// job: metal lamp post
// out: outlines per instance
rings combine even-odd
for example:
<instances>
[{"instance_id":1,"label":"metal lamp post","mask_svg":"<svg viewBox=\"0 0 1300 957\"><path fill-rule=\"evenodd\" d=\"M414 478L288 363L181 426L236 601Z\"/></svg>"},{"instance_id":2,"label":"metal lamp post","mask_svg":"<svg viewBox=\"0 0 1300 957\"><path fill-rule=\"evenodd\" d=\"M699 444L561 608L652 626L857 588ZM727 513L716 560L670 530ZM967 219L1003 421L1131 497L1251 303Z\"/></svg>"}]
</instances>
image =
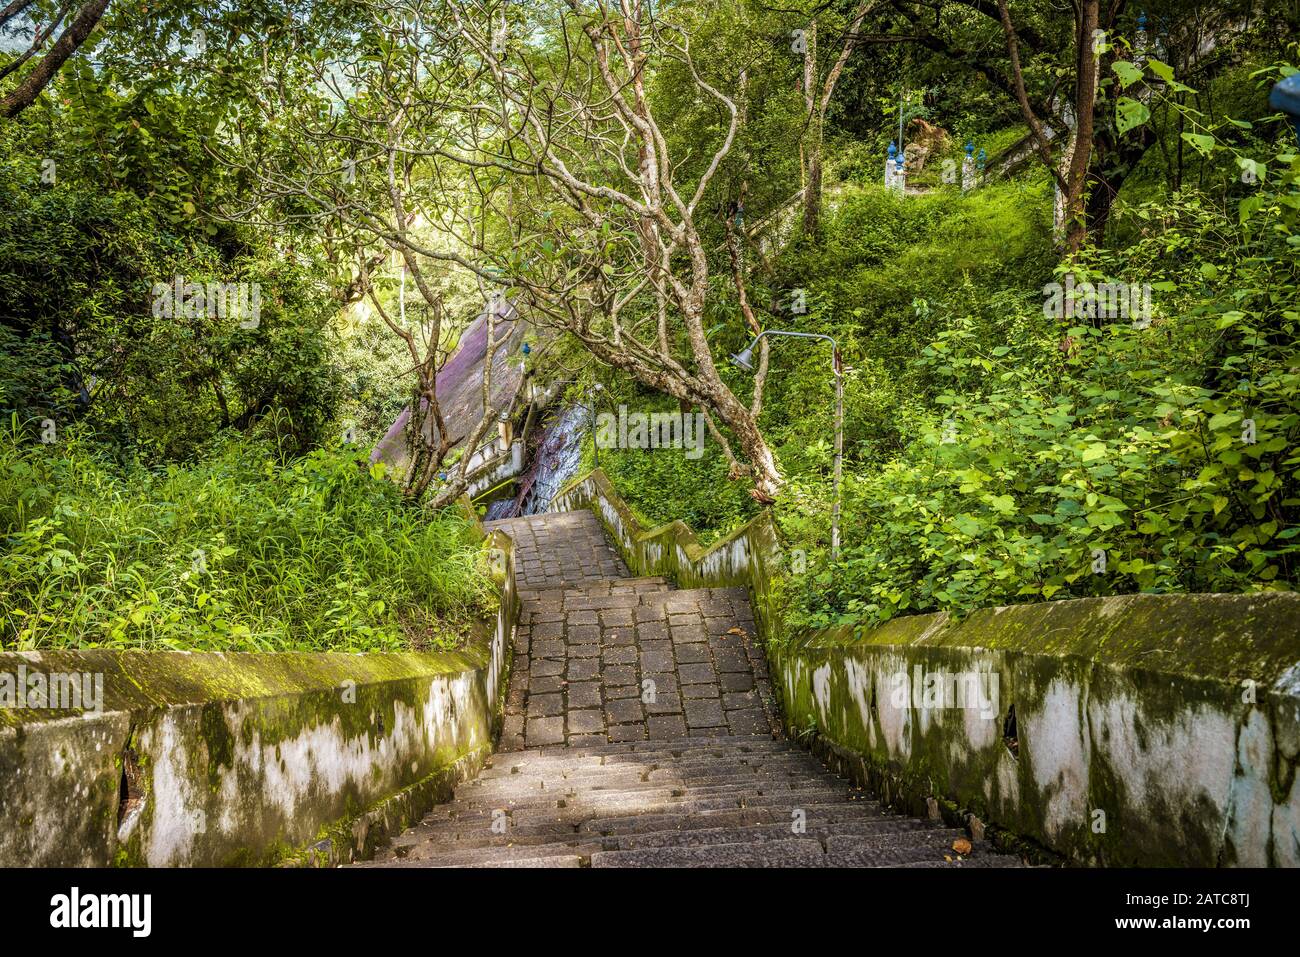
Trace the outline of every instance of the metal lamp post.
<instances>
[{"instance_id":1,"label":"metal lamp post","mask_svg":"<svg viewBox=\"0 0 1300 957\"><path fill-rule=\"evenodd\" d=\"M838 558L840 542L840 527L843 437L843 364L837 341L829 335L770 329L762 331L741 353L731 355L732 363L747 371L753 372L753 351L764 336L783 336L828 341L832 346L832 364L836 394L834 428L833 506L832 515L831 544L832 558Z\"/></svg>"}]
</instances>

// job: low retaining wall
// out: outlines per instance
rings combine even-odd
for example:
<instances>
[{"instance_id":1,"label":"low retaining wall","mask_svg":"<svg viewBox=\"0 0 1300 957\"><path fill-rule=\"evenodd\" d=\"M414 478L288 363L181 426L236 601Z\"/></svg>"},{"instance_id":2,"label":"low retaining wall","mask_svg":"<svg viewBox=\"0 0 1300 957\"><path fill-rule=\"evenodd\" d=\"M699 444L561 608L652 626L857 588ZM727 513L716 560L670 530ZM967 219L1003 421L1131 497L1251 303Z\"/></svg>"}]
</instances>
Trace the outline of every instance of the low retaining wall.
<instances>
[{"instance_id":1,"label":"low retaining wall","mask_svg":"<svg viewBox=\"0 0 1300 957\"><path fill-rule=\"evenodd\" d=\"M0 710L0 866L209 865L330 864L368 856L384 840L450 796L452 786L481 765L499 731L517 603L512 560L499 565L500 609L495 623L486 621L465 650L452 653L365 654L124 652L104 650L0 654L0 676L22 677L30 690L30 674L91 676L84 705L99 682L101 707L92 711ZM491 545L509 555L510 539L498 534Z\"/></svg>"},{"instance_id":2,"label":"low retaining wall","mask_svg":"<svg viewBox=\"0 0 1300 957\"><path fill-rule=\"evenodd\" d=\"M782 685L788 728L811 736L830 762L907 811L936 814L1015 844L1018 836L1072 862L1101 865L1298 866L1300 858L1300 595L1273 594L1129 596L1035 604L979 611L959 622L944 614L901 618L859 633L850 627L810 633L772 649L774 680Z\"/></svg>"}]
</instances>

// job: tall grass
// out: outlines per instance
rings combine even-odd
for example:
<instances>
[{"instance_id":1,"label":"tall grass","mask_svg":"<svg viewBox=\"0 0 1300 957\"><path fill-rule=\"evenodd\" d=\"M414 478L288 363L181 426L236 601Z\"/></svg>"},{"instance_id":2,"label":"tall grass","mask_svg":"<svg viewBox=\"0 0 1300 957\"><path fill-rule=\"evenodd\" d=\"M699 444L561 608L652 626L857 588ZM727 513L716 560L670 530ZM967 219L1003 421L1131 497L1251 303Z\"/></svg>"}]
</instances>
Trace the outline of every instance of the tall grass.
<instances>
[{"instance_id":1,"label":"tall grass","mask_svg":"<svg viewBox=\"0 0 1300 957\"><path fill-rule=\"evenodd\" d=\"M404 506L391 484L368 470L364 458L348 453L319 451L285 464L266 446L253 442L229 443L194 466L156 472L109 465L76 439L49 446L20 444L14 432L0 435L0 647L11 650L97 647L194 650L385 650L453 647L460 642L470 620L489 612L493 598L469 524L458 515L421 512Z\"/></svg>"}]
</instances>

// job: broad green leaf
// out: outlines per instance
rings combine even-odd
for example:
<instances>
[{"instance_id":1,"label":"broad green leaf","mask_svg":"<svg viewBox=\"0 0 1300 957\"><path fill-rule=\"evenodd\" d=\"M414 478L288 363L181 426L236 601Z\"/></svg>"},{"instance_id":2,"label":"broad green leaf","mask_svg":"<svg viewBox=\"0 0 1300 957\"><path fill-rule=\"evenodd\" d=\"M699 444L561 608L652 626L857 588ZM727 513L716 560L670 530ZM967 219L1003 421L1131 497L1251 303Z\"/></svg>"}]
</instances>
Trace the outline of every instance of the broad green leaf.
<instances>
[{"instance_id":1,"label":"broad green leaf","mask_svg":"<svg viewBox=\"0 0 1300 957\"><path fill-rule=\"evenodd\" d=\"M1146 105L1134 99L1127 97L1119 97L1116 106L1116 124L1118 132L1122 135L1147 122L1150 117L1150 112Z\"/></svg>"},{"instance_id":2,"label":"broad green leaf","mask_svg":"<svg viewBox=\"0 0 1300 957\"><path fill-rule=\"evenodd\" d=\"M1211 136L1202 134L1188 133L1184 132L1181 137L1185 141L1203 155L1208 156L1212 153L1216 145L1215 139Z\"/></svg>"},{"instance_id":3,"label":"broad green leaf","mask_svg":"<svg viewBox=\"0 0 1300 957\"><path fill-rule=\"evenodd\" d=\"M1118 60L1111 66L1119 80L1121 89L1125 89L1134 83L1142 79L1144 72L1129 61Z\"/></svg>"},{"instance_id":4,"label":"broad green leaf","mask_svg":"<svg viewBox=\"0 0 1300 957\"><path fill-rule=\"evenodd\" d=\"M1168 83L1174 81L1174 69L1166 63L1154 58L1147 59L1147 67L1162 80Z\"/></svg>"}]
</instances>

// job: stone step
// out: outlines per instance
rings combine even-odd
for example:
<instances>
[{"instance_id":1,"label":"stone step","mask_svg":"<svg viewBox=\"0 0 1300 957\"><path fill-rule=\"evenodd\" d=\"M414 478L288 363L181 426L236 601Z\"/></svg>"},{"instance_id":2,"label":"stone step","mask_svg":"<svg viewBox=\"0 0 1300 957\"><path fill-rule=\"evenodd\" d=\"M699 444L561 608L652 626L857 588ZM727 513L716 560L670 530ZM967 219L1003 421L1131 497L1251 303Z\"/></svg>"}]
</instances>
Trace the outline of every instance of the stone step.
<instances>
[{"instance_id":1,"label":"stone step","mask_svg":"<svg viewBox=\"0 0 1300 957\"><path fill-rule=\"evenodd\" d=\"M487 816L421 822L395 839L395 844L414 844L430 841L457 843L465 841L495 844L512 841L519 843L546 843L586 835L614 836L647 833L658 831L724 827L741 827L762 824L789 826L793 820L792 810L760 806L709 810L686 815L670 811L619 816L596 815L582 820L547 820L528 822L511 820L508 834L500 835L492 832L493 819ZM802 809L809 829L847 822L897 820L916 821L886 812L874 801L854 801L826 804L809 803Z\"/></svg>"},{"instance_id":2,"label":"stone step","mask_svg":"<svg viewBox=\"0 0 1300 957\"><path fill-rule=\"evenodd\" d=\"M667 761L692 756L699 757L711 754L722 756L757 753L806 753L789 742L776 739L767 734L757 735L723 735L680 739L669 743L658 741L617 742L602 744L586 744L577 746L555 745L521 751L497 753L489 761L488 768L500 767L500 761L506 761L510 767L526 767L530 764L566 757L574 759L575 764L613 756L634 756L639 760L654 761L657 757Z\"/></svg>"},{"instance_id":3,"label":"stone step","mask_svg":"<svg viewBox=\"0 0 1300 957\"><path fill-rule=\"evenodd\" d=\"M489 825L470 829L460 826L417 826L402 834L381 858L409 857L415 847L428 848L416 856L425 857L436 848L446 851L509 846L530 847L552 845L572 847L601 842L605 850L633 849L639 846L671 846L740 842L740 838L765 841L793 837L791 817L762 808L749 808L732 811L717 811L685 816L674 814L588 821L575 830L574 825L534 827L514 825L507 834L492 833ZM805 810L806 835L822 839L832 835L865 834L936 829L927 821L887 813L872 805L817 805ZM853 813L864 808L868 813Z\"/></svg>"},{"instance_id":4,"label":"stone step","mask_svg":"<svg viewBox=\"0 0 1300 957\"><path fill-rule=\"evenodd\" d=\"M808 806L840 802L850 803L845 792L816 788L774 794L737 794L697 797L668 797L641 795L608 801L565 801L563 806L536 806L499 808L488 806L465 807L454 804L449 816L425 818L431 824L441 821L469 831L480 827L485 834L490 831L495 811L507 811L506 817L513 826L547 824L580 826L586 822L601 817L617 818L653 814L687 815L707 811L760 807L782 809L787 819L794 810L806 810Z\"/></svg>"},{"instance_id":5,"label":"stone step","mask_svg":"<svg viewBox=\"0 0 1300 957\"><path fill-rule=\"evenodd\" d=\"M1021 867L1023 862L1012 856L995 854L977 846L973 854L963 857L951 850L951 843L964 832L929 827L921 822L903 819L841 826L835 829L813 829L799 837L772 826L664 831L636 836L604 838L599 843L568 840L538 844L517 842L507 846L468 845L425 844L412 849L404 856L362 864L374 867L453 867L476 866L540 867L545 866L576 867L589 863L592 867L792 867L813 866L866 867ZM842 833L851 828L858 833Z\"/></svg>"},{"instance_id":6,"label":"stone step","mask_svg":"<svg viewBox=\"0 0 1300 957\"><path fill-rule=\"evenodd\" d=\"M572 841L533 845L513 845L453 848L449 849L444 845L428 843L411 848L407 853L386 863L397 866L452 866L464 864L483 865L493 863L505 863L517 860L534 860L543 858L575 856L584 859L604 849L602 841Z\"/></svg>"},{"instance_id":7,"label":"stone step","mask_svg":"<svg viewBox=\"0 0 1300 957\"><path fill-rule=\"evenodd\" d=\"M538 776L555 777L566 776L641 773L679 767L684 773L698 773L711 767L743 769L771 765L818 767L816 763L809 763L808 757L789 750L763 749L742 753L738 750L730 753L724 748L709 748L691 752L689 756L675 757L669 752L645 752L641 754L596 755L579 758L568 756L544 758L530 757L487 768L477 780L491 781L532 778ZM533 752L524 751L496 755L497 759L510 759L514 754L532 756Z\"/></svg>"},{"instance_id":8,"label":"stone step","mask_svg":"<svg viewBox=\"0 0 1300 957\"><path fill-rule=\"evenodd\" d=\"M1017 857L995 854L982 844L974 845L972 855L964 858L952 849L952 842L966 836L964 831L936 828L920 832L923 837L922 843L895 840L893 835L837 835L826 838L827 861L830 866L839 867L954 866L1021 866Z\"/></svg>"},{"instance_id":9,"label":"stone step","mask_svg":"<svg viewBox=\"0 0 1300 957\"><path fill-rule=\"evenodd\" d=\"M795 774L779 775L724 775L698 780L660 778L649 780L612 778L599 784L574 784L561 780L515 788L503 786L482 789L461 787L456 792L458 802L467 805L520 807L581 798L586 794L602 800L607 795L646 796L666 792L676 796L705 796L749 792L756 794L773 793L812 788L837 791L851 789L850 783L827 777Z\"/></svg>"},{"instance_id":10,"label":"stone step","mask_svg":"<svg viewBox=\"0 0 1300 957\"><path fill-rule=\"evenodd\" d=\"M419 848L440 848L447 851L511 846L526 847L567 846L574 847L606 842L615 839L598 834L579 832L570 826L562 831L552 829L538 833L521 833L525 828L514 828L507 834L484 834L479 831L463 832L452 830L419 831L413 828L402 835L403 843L394 843L376 855L376 859L407 858ZM423 857L427 852L421 851Z\"/></svg>"},{"instance_id":11,"label":"stone step","mask_svg":"<svg viewBox=\"0 0 1300 957\"><path fill-rule=\"evenodd\" d=\"M519 596L526 604L534 604L538 611L561 610L565 612L643 607L663 610L667 614L700 614L713 618L737 618L726 627L738 627L753 635L754 621L747 591L741 588L701 588L679 589L660 579L588 579L543 587L520 585Z\"/></svg>"},{"instance_id":12,"label":"stone step","mask_svg":"<svg viewBox=\"0 0 1300 957\"><path fill-rule=\"evenodd\" d=\"M680 608L682 613L691 613L702 607L723 609L741 602L741 618L750 619L748 611L749 592L742 588L675 588L662 579L623 579L619 580L598 580L548 589L536 589L539 598L545 600L564 599L567 609L569 600L636 595L641 597L640 605L647 607L667 606ZM628 582L638 582L636 586L624 586ZM716 614L711 617L722 617Z\"/></svg>"},{"instance_id":13,"label":"stone step","mask_svg":"<svg viewBox=\"0 0 1300 957\"><path fill-rule=\"evenodd\" d=\"M658 802L731 800L744 801L747 796L769 803L789 795L833 795L836 801L849 801L867 798L865 792L853 789L847 782L808 778L785 782L784 786L772 785L764 789L742 784L709 785L699 788L654 784L640 787L600 790L588 789L573 791L554 790L530 792L514 797L499 795L472 795L459 797L453 802L430 811L425 820L445 819L454 813L479 812L486 814L501 810L511 812L604 807L614 805Z\"/></svg>"},{"instance_id":14,"label":"stone step","mask_svg":"<svg viewBox=\"0 0 1300 957\"><path fill-rule=\"evenodd\" d=\"M702 767L685 771L669 766L622 770L614 768L594 773L583 772L566 775L544 776L537 774L507 776L462 784L457 790L458 795L469 796L494 793L590 788L595 789L642 784L657 784L665 786L707 786L715 784L748 782L758 784L765 781L825 775L823 771L809 768L800 761L786 764L765 764L761 766Z\"/></svg>"},{"instance_id":15,"label":"stone step","mask_svg":"<svg viewBox=\"0 0 1300 957\"><path fill-rule=\"evenodd\" d=\"M875 836L891 833L934 832L934 827L926 822L900 815L823 825L808 826L804 833L795 833L790 822L779 824L758 824L741 827L664 829L638 834L603 837L606 850L628 850L652 847L708 846L716 844L757 843L794 838L808 838L822 841L833 836Z\"/></svg>"},{"instance_id":16,"label":"stone step","mask_svg":"<svg viewBox=\"0 0 1300 957\"><path fill-rule=\"evenodd\" d=\"M584 859L577 856L566 856L564 857L551 857L520 859L482 864L475 863L451 865L449 867L458 868L484 867L493 868L551 868L555 867L570 868L578 868L584 866ZM435 863L431 863L425 866L444 866Z\"/></svg>"},{"instance_id":17,"label":"stone step","mask_svg":"<svg viewBox=\"0 0 1300 957\"><path fill-rule=\"evenodd\" d=\"M590 867L649 868L684 867L700 868L717 867L733 868L738 867L821 867L826 865L826 854L820 842L814 839L791 839L752 844L724 844L700 847L679 847L649 848L621 851L604 851L593 854L590 860Z\"/></svg>"},{"instance_id":18,"label":"stone step","mask_svg":"<svg viewBox=\"0 0 1300 957\"><path fill-rule=\"evenodd\" d=\"M488 783L562 778L599 780L603 776L638 774L642 775L670 773L699 776L714 771L721 773L762 773L765 769L775 773L785 770L805 770L809 773L826 773L825 768L811 754L795 751L768 751L729 754L710 750L699 756L676 758L657 756L649 759L633 756L607 756L603 759L593 758L578 764L556 761L534 761L491 767L482 772L474 781Z\"/></svg>"},{"instance_id":19,"label":"stone step","mask_svg":"<svg viewBox=\"0 0 1300 957\"><path fill-rule=\"evenodd\" d=\"M764 824L736 827L696 828L672 828L638 834L609 836L582 834L539 836L517 839L512 835L477 836L454 841L431 838L419 844L402 847L376 862L406 865L428 862L446 866L469 863L497 863L511 860L574 855L586 858L599 851L634 850L647 848L702 847L725 844L754 844L795 839L824 842L830 837L912 833L918 837L911 843L925 859L945 842L951 843L961 832L942 831L924 822L900 816L809 827L805 833L793 834L788 824Z\"/></svg>"},{"instance_id":20,"label":"stone step","mask_svg":"<svg viewBox=\"0 0 1300 957\"><path fill-rule=\"evenodd\" d=\"M755 841L739 832L735 842L682 844L678 843L595 853L591 857L591 867L792 867L803 866L888 867L912 865L931 866L1017 866L1015 859L1010 862L981 848L965 859L951 849L951 842L965 835L962 831L937 828L906 828L855 835L830 835L822 839L815 835L773 837L767 841Z\"/></svg>"},{"instance_id":21,"label":"stone step","mask_svg":"<svg viewBox=\"0 0 1300 957\"><path fill-rule=\"evenodd\" d=\"M430 823L436 820L485 820L501 812L515 822L546 820L572 820L575 815L601 816L624 815L627 808L634 813L647 813L644 809L653 808L671 811L687 806L712 807L782 806L801 809L805 803L825 803L829 800L849 800L852 796L848 790L829 788L817 782L796 782L793 786L760 790L742 786L720 786L698 790L671 790L584 792L543 799L455 802L459 812L456 817L430 818Z\"/></svg>"},{"instance_id":22,"label":"stone step","mask_svg":"<svg viewBox=\"0 0 1300 957\"><path fill-rule=\"evenodd\" d=\"M581 825L579 830L607 835L638 834L673 829L689 829L719 827L737 827L761 824L789 824L793 819L792 812L781 808L751 807L705 811L686 816L671 813L651 814L594 819ZM896 818L873 801L855 801L824 804L809 804L802 808L809 827L859 820L882 820Z\"/></svg>"},{"instance_id":23,"label":"stone step","mask_svg":"<svg viewBox=\"0 0 1300 957\"><path fill-rule=\"evenodd\" d=\"M487 781L527 778L543 775L550 777L627 773L642 773L665 768L680 767L689 772L696 773L709 767L730 768L756 767L771 761L807 761L791 751L767 750L728 754L725 749L702 749L689 759L678 759L665 752L647 752L645 757L634 755L600 755L577 759L567 757L563 760L530 758L504 766L498 765L484 771L481 779ZM515 755L532 755L531 750L498 754L496 758L509 758Z\"/></svg>"},{"instance_id":24,"label":"stone step","mask_svg":"<svg viewBox=\"0 0 1300 957\"><path fill-rule=\"evenodd\" d=\"M654 787L695 788L736 784L759 787L815 778L838 783L840 779L800 764L792 763L785 767L764 766L755 770L746 767L726 768L705 768L685 773L675 768L667 767L625 772L611 770L607 773L546 777L534 775L509 777L470 782L460 785L456 790L457 798L484 799L490 796L516 797L534 794L558 793L563 794L587 790L641 789Z\"/></svg>"},{"instance_id":25,"label":"stone step","mask_svg":"<svg viewBox=\"0 0 1300 957\"><path fill-rule=\"evenodd\" d=\"M567 595L587 597L647 593L676 592L676 587L663 576L642 576L627 578L596 578L553 585L531 586L519 586L520 597L526 600L555 600Z\"/></svg>"},{"instance_id":26,"label":"stone step","mask_svg":"<svg viewBox=\"0 0 1300 957\"><path fill-rule=\"evenodd\" d=\"M489 845L512 841L518 843L541 844L567 840L580 833L580 822L551 820L531 823L512 822L506 836L492 832L491 819L474 819L461 822L454 820L415 825L401 836L409 847L429 840L450 843L486 841Z\"/></svg>"}]
</instances>

